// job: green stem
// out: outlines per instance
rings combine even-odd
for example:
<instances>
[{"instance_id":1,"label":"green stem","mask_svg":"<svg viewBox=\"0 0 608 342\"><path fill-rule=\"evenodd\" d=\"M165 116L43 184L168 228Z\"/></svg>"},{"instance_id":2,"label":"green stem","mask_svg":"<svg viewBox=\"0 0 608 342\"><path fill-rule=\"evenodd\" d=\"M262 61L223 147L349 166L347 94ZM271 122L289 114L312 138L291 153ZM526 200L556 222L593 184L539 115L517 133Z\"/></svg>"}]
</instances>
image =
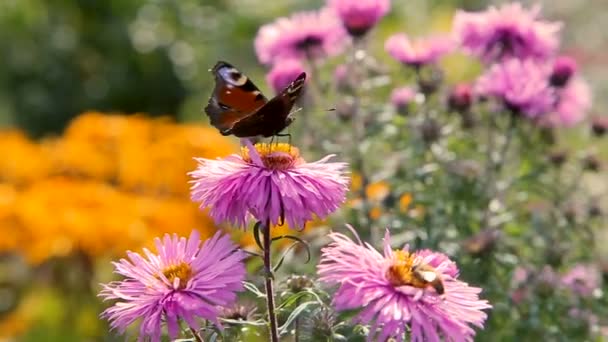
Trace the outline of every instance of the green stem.
<instances>
[{"instance_id":1,"label":"green stem","mask_svg":"<svg viewBox=\"0 0 608 342\"><path fill-rule=\"evenodd\" d=\"M271 245L270 226L270 222L267 221L264 225L263 230L263 256L265 276L265 283L267 306L269 321L269 333L271 342L279 342L277 323L275 308L273 286L273 279L274 277L272 272L271 257Z\"/></svg>"}]
</instances>

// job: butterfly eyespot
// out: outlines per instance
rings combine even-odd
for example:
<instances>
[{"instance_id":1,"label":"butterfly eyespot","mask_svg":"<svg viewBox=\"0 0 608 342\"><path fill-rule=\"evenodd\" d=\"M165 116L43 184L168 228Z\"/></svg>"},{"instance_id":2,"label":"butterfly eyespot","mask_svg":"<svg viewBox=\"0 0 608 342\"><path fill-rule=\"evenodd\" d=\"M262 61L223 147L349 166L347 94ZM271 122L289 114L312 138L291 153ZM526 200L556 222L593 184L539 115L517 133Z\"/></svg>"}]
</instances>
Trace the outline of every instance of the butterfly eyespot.
<instances>
[{"instance_id":1,"label":"butterfly eyespot","mask_svg":"<svg viewBox=\"0 0 608 342\"><path fill-rule=\"evenodd\" d=\"M236 86L243 86L247 81L247 77L237 70L238 69L232 68L228 68L219 72L224 76L224 78L228 83L233 85Z\"/></svg>"}]
</instances>

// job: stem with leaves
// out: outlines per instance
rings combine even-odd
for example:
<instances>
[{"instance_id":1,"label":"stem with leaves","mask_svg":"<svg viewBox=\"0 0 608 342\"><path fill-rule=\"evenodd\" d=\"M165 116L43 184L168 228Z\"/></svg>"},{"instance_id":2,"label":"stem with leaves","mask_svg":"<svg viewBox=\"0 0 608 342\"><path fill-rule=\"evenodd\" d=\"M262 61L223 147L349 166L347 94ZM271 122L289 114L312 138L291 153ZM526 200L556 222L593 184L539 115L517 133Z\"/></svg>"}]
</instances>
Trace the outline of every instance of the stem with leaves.
<instances>
[{"instance_id":1,"label":"stem with leaves","mask_svg":"<svg viewBox=\"0 0 608 342\"><path fill-rule=\"evenodd\" d=\"M489 136L488 149L491 149L488 154L488 161L486 171L486 187L488 189L488 203L483 215L482 222L482 228L486 228L491 218L491 205L494 200L495 199L502 196L507 189L499 190L496 184L498 178L507 159L507 155L511 146L515 132L517 128L517 117L514 113L510 113L509 126L505 134L505 140L499 152L496 160L493 159L493 146L494 141L491 133Z\"/></svg>"},{"instance_id":2,"label":"stem with leaves","mask_svg":"<svg viewBox=\"0 0 608 342\"><path fill-rule=\"evenodd\" d=\"M361 83L364 76L364 70L362 70L363 60L366 56L364 42L360 40L353 42L351 59L348 64L353 85L352 94L354 101L352 109L352 119L354 136L353 153L353 166L359 174L361 178L361 186L359 195L361 199L361 209L364 213L366 222L364 224L370 226L370 238L373 246L377 245L380 239L380 232L376 228L372 226L371 207L366 190L370 182L365 170L365 158L360 148L361 144L366 139L366 119L361 107L361 95L358 87Z\"/></svg>"}]
</instances>

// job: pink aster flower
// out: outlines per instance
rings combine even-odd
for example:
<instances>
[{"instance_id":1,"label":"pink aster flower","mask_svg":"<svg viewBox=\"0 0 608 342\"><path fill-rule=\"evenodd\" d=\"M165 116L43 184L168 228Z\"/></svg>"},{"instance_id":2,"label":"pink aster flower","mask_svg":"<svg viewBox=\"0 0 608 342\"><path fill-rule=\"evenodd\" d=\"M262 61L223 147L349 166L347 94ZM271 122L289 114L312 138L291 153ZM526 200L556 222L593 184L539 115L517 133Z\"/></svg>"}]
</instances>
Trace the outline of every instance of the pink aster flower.
<instances>
[{"instance_id":1,"label":"pink aster flower","mask_svg":"<svg viewBox=\"0 0 608 342\"><path fill-rule=\"evenodd\" d=\"M601 288L601 276L596 266L580 264L571 269L562 277L561 282L564 286L568 288L573 292L582 297L588 297L592 295L595 290Z\"/></svg>"},{"instance_id":2,"label":"pink aster flower","mask_svg":"<svg viewBox=\"0 0 608 342\"><path fill-rule=\"evenodd\" d=\"M329 0L329 6L331 7L337 12L343 22L344 26L351 36L356 37L362 36L370 30L381 18L387 14L390 8L390 0Z\"/></svg>"},{"instance_id":3,"label":"pink aster flower","mask_svg":"<svg viewBox=\"0 0 608 342\"><path fill-rule=\"evenodd\" d=\"M488 315L481 310L492 308L487 301L479 299L480 288L472 287L458 279L458 267L444 254L426 250L414 252L408 250L408 246L398 250L393 250L390 245L390 236L387 230L384 240L384 249L382 254L375 250L371 245L362 243L357 236L358 243L339 233L328 234L332 242L323 249L318 270L320 281L340 286L334 296L333 303L336 311L362 309L354 320L359 323L372 325L367 341L385 341L389 336L403 342L405 332L409 331L412 341L426 341L433 342L442 340L469 341L474 337L475 331L471 325L481 328Z\"/></svg>"},{"instance_id":4,"label":"pink aster flower","mask_svg":"<svg viewBox=\"0 0 608 342\"><path fill-rule=\"evenodd\" d=\"M453 42L449 37L443 36L434 36L412 40L404 33L399 33L389 37L385 43L385 50L394 58L404 64L412 66L420 66L425 64L434 63L440 58L453 50L454 46Z\"/></svg>"},{"instance_id":5,"label":"pink aster flower","mask_svg":"<svg viewBox=\"0 0 608 342\"><path fill-rule=\"evenodd\" d=\"M257 33L254 43L255 50L259 61L264 64L271 64L278 60L289 58L303 59L312 58L317 59L338 54L342 51L347 40L347 35L336 13L330 8L325 8L318 11L299 12L289 17L279 18L272 23L262 26Z\"/></svg>"},{"instance_id":6,"label":"pink aster flower","mask_svg":"<svg viewBox=\"0 0 608 342\"><path fill-rule=\"evenodd\" d=\"M240 227L246 227L252 215L259 222L277 225L287 221L291 228L304 228L305 222L313 219L313 214L322 219L333 212L344 202L349 180L345 175L346 163L328 162L332 155L315 162L308 163L301 157L297 148L287 144L256 144L254 148L249 142L247 147L242 148L241 154L235 154L223 159L214 160L198 158L199 167L189 174L193 177L191 192L192 201L199 202L201 207L210 207L210 214L217 223L227 221Z\"/></svg>"},{"instance_id":7,"label":"pink aster flower","mask_svg":"<svg viewBox=\"0 0 608 342\"><path fill-rule=\"evenodd\" d=\"M491 7L486 11L477 13L472 12L458 11L454 17L453 26L454 36L463 48L470 53L479 57L484 61L488 63L511 57L522 59L531 58L544 59L554 55L560 45L559 33L563 24L556 22L540 21L539 16L541 8L537 5L528 10L519 3L504 4L501 8Z\"/></svg>"},{"instance_id":8,"label":"pink aster flower","mask_svg":"<svg viewBox=\"0 0 608 342\"><path fill-rule=\"evenodd\" d=\"M102 313L102 317L108 319L112 328L124 334L126 327L140 319L139 339L144 340L147 336L153 341L161 341L162 325L166 321L169 335L173 340L180 332L179 319L184 320L192 329L199 329L197 318L202 318L210 321L221 328L218 318L218 306L232 305L236 298L235 292L243 290L242 282L246 275L243 260L247 254L237 250L237 246L230 241L229 237L218 232L211 238L205 241L202 246L198 232L194 230L188 239L165 235L163 240L155 239L157 255L144 248L144 256L137 253L127 252L129 260L123 259L114 263L115 272L125 277L124 280L104 284L100 296L107 300L118 300L115 304Z\"/></svg>"},{"instance_id":9,"label":"pink aster flower","mask_svg":"<svg viewBox=\"0 0 608 342\"><path fill-rule=\"evenodd\" d=\"M539 123L544 126L558 127L563 126L567 127L572 126L582 121L590 110L592 102L590 86L582 78L576 77L568 82L567 86L556 89L556 96L557 98L554 111L540 118Z\"/></svg>"},{"instance_id":10,"label":"pink aster flower","mask_svg":"<svg viewBox=\"0 0 608 342\"><path fill-rule=\"evenodd\" d=\"M266 80L269 85L274 89L275 93L279 93L288 85L293 81L303 72L306 70L300 61L296 59L289 59L287 60L281 60L276 62L266 76ZM312 75L312 77L316 77L318 75Z\"/></svg>"},{"instance_id":11,"label":"pink aster flower","mask_svg":"<svg viewBox=\"0 0 608 342\"><path fill-rule=\"evenodd\" d=\"M550 86L548 81L549 75L547 68L531 60L526 60L510 59L494 65L483 75L478 79L475 85L475 91L477 95L494 97L502 101L506 107L513 111L524 115L530 118L537 118L551 111L555 105L556 97L554 89Z\"/></svg>"}]
</instances>

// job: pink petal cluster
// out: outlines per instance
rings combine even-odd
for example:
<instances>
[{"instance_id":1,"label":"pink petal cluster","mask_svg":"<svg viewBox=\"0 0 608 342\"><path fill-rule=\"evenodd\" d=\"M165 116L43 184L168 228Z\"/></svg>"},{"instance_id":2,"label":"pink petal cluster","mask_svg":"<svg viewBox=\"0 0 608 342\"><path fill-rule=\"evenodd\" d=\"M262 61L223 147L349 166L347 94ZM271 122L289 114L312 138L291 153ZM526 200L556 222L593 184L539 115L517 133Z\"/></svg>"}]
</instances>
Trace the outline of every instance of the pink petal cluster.
<instances>
[{"instance_id":1,"label":"pink petal cluster","mask_svg":"<svg viewBox=\"0 0 608 342\"><path fill-rule=\"evenodd\" d=\"M140 319L139 339L144 341L148 337L154 342L161 342L163 322L167 325L169 336L173 339L178 337L180 329L179 321L183 320L190 327L197 330L200 328L199 317L208 320L221 327L218 318L218 306L232 305L236 299L235 292L243 290L242 282L246 275L243 260L247 255L239 250L229 237L218 232L201 246L199 234L195 229L188 239L165 235L163 239L155 239L157 253L144 249L144 256L137 253L127 252L129 260L123 259L114 263L116 272L126 279L104 284L100 296L107 300L116 300L115 304L104 311L102 317L108 319L112 328L123 334L128 326Z\"/></svg>"},{"instance_id":2,"label":"pink petal cluster","mask_svg":"<svg viewBox=\"0 0 608 342\"><path fill-rule=\"evenodd\" d=\"M390 101L397 109L402 110L408 106L416 97L416 92L413 88L405 86L406 87L402 87L396 88L391 92Z\"/></svg>"},{"instance_id":3,"label":"pink petal cluster","mask_svg":"<svg viewBox=\"0 0 608 342\"><path fill-rule=\"evenodd\" d=\"M601 288L601 274L596 266L583 264L578 264L561 277L561 283L567 288L576 294L583 297L588 297L592 295L595 290Z\"/></svg>"},{"instance_id":4,"label":"pink petal cluster","mask_svg":"<svg viewBox=\"0 0 608 342\"><path fill-rule=\"evenodd\" d=\"M332 242L323 249L318 271L320 282L338 285L338 289L334 296L333 305L337 311L357 309L362 309L355 317L356 322L371 325L368 341L384 341L390 337L403 342L405 333L409 331L411 341L424 341L437 342L442 340L467 341L474 339L475 331L471 325L481 328L488 315L483 310L491 308L487 301L479 299L480 288L472 287L458 279L458 268L448 257L443 254L426 250L415 252L409 252L407 245L400 251L392 251L390 244L390 236L387 230L384 240L384 249L382 255L367 243L355 242L345 235L338 233L328 234ZM421 288L407 285L394 286L386 272L395 264L398 253L413 253L418 262L432 267L443 282L444 294L439 294L432 289Z\"/></svg>"},{"instance_id":5,"label":"pink petal cluster","mask_svg":"<svg viewBox=\"0 0 608 342\"><path fill-rule=\"evenodd\" d=\"M390 0L329 0L329 7L333 8L339 16L342 21L345 28L352 36L357 37L361 36L368 32L381 18L387 14L390 9Z\"/></svg>"},{"instance_id":6,"label":"pink petal cluster","mask_svg":"<svg viewBox=\"0 0 608 342\"><path fill-rule=\"evenodd\" d=\"M274 89L275 93L279 93L285 89L291 82L295 80L297 76L301 73L305 71L305 69L301 61L294 59L288 59L282 60L276 62L266 76L266 80L269 85Z\"/></svg>"},{"instance_id":7,"label":"pink petal cluster","mask_svg":"<svg viewBox=\"0 0 608 342\"><path fill-rule=\"evenodd\" d=\"M420 66L425 64L434 63L440 58L454 49L454 43L449 37L443 36L434 36L412 40L405 33L398 33L389 37L385 43L385 50L394 58L404 64L414 66Z\"/></svg>"},{"instance_id":8,"label":"pink petal cluster","mask_svg":"<svg viewBox=\"0 0 608 342\"><path fill-rule=\"evenodd\" d=\"M508 59L500 63L495 64L484 74L478 79L475 85L475 91L478 96L494 97L502 101L506 107L517 113L522 114L530 118L538 118L543 115L552 111L555 105L556 99L555 89L551 87L548 81L549 75L547 68L531 60Z\"/></svg>"},{"instance_id":9,"label":"pink petal cluster","mask_svg":"<svg viewBox=\"0 0 608 342\"><path fill-rule=\"evenodd\" d=\"M489 63L501 60L505 58L515 58L524 59L528 58L543 59L554 56L559 46L559 33L563 24L556 22L550 22L539 19L541 8L537 5L528 10L522 7L521 3L516 3L505 4L498 8L492 6L484 12L474 12L458 11L454 17L453 26L453 32L456 39L464 50L479 57L484 61Z\"/></svg>"},{"instance_id":10,"label":"pink petal cluster","mask_svg":"<svg viewBox=\"0 0 608 342\"><path fill-rule=\"evenodd\" d=\"M215 160L198 158L198 168L190 174L192 178L191 197L193 201L200 202L201 208L210 207L209 215L218 223L226 221L240 227L247 227L251 218L261 222L276 225L286 221L290 228L303 229L306 222L313 219L315 215L320 218L324 218L337 209L344 202L349 180L345 173L347 163L329 162L331 155L312 163L305 162L300 156L297 148L286 144L258 144L254 147L249 143L248 148L244 149L241 155L235 154L225 158Z\"/></svg>"},{"instance_id":11,"label":"pink petal cluster","mask_svg":"<svg viewBox=\"0 0 608 342\"><path fill-rule=\"evenodd\" d=\"M278 18L274 22L265 25L260 28L255 38L254 45L258 60L263 64L270 65L279 60L292 58L299 59L317 59L335 55L342 51L348 38L347 34L339 18L332 8L327 7L317 11L300 12L287 17Z\"/></svg>"},{"instance_id":12,"label":"pink petal cluster","mask_svg":"<svg viewBox=\"0 0 608 342\"><path fill-rule=\"evenodd\" d=\"M565 87L556 90L557 102L554 111L542 117L539 122L541 125L555 127L567 127L572 126L580 122L584 119L591 108L592 102L591 91L588 83L579 77L570 80Z\"/></svg>"}]
</instances>

